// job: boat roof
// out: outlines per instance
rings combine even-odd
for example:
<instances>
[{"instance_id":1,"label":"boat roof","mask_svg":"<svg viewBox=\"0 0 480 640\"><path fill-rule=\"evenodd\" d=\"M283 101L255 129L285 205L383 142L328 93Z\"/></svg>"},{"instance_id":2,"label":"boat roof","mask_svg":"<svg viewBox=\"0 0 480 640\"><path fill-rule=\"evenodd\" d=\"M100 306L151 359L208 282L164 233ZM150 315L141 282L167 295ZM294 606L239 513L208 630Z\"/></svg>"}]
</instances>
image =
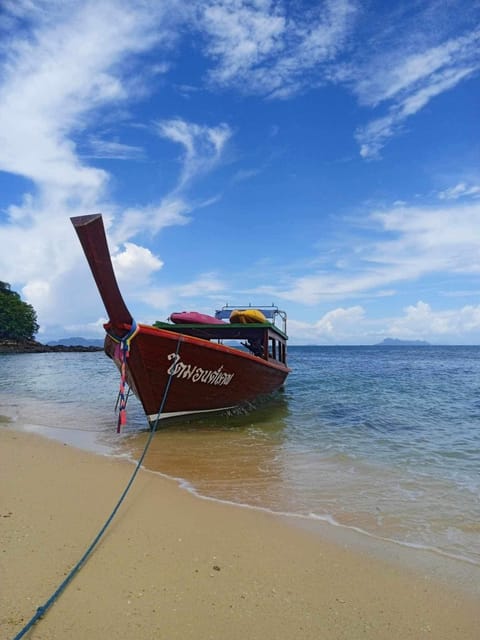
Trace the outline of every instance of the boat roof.
<instances>
[{"instance_id":1,"label":"boat roof","mask_svg":"<svg viewBox=\"0 0 480 640\"><path fill-rule=\"evenodd\" d=\"M239 306L225 305L220 309L215 311L215 317L218 319L228 319L234 310L256 310L261 312L266 318L270 319L274 319L278 314L282 317L286 317L286 312L280 310L276 305L270 305L254 306L250 304L243 306Z\"/></svg>"},{"instance_id":2,"label":"boat roof","mask_svg":"<svg viewBox=\"0 0 480 640\"><path fill-rule=\"evenodd\" d=\"M241 323L207 324L194 323L190 324L176 324L161 322L157 321L154 326L157 328L206 339L210 340L215 339L249 339L262 338L266 330L270 334L274 334L286 341L288 336L275 325L269 322L265 323L251 323L245 324Z\"/></svg>"},{"instance_id":3,"label":"boat roof","mask_svg":"<svg viewBox=\"0 0 480 640\"><path fill-rule=\"evenodd\" d=\"M215 318L223 320L229 319L232 312L237 310L244 311L252 310L259 311L264 315L266 319L271 320L272 326L273 326L286 336L286 326L287 316L286 312L280 309L275 305L266 305L254 306L250 304L243 306L234 306L227 304L215 312Z\"/></svg>"}]
</instances>

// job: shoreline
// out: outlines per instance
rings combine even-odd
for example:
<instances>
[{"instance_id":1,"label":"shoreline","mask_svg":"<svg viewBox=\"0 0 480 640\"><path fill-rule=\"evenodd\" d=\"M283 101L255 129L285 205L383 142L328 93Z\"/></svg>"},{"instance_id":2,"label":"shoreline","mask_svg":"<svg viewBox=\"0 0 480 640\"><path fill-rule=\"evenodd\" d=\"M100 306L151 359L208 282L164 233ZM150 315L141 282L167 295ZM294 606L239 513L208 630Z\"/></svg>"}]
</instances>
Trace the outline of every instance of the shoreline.
<instances>
[{"instance_id":1,"label":"shoreline","mask_svg":"<svg viewBox=\"0 0 480 640\"><path fill-rule=\"evenodd\" d=\"M22 341L1 339L0 342L0 355L5 354L10 354L15 355L20 354L43 353L60 353L83 352L92 352L103 351L103 347L90 345L61 345L63 344L50 345L41 343L34 340L26 340Z\"/></svg>"},{"instance_id":2,"label":"shoreline","mask_svg":"<svg viewBox=\"0 0 480 640\"><path fill-rule=\"evenodd\" d=\"M93 638L112 636L119 638L289 638L417 638L427 633L432 638L475 639L480 623L477 597L445 584L430 573L376 557L366 550L355 549L341 536L320 534L274 514L199 498L158 473L141 470L124 504L94 554L38 626L38 637ZM0 428L1 532L0 576L2 580L0 625L9 637L15 635L58 586L101 527L131 475L132 463L91 453L33 434L16 431L7 425Z\"/></svg>"},{"instance_id":3,"label":"shoreline","mask_svg":"<svg viewBox=\"0 0 480 640\"><path fill-rule=\"evenodd\" d=\"M437 548L420 544L410 543L390 537L385 537L353 524L346 524L338 521L332 516L319 516L291 511L277 510L261 504L250 504L206 493L193 481L172 472L172 468L166 471L155 464L151 466L149 457L154 456L156 444L154 440L142 468L142 472L149 473L168 481L173 481L180 490L188 493L196 499L267 514L282 519L289 526L310 531L319 536L336 544L342 544L372 556L414 570L421 566L423 571L434 574L437 579L446 584L451 583L468 594L480 598L480 564L469 558L449 553ZM20 419L20 424L16 424L17 417L7 411L5 416L6 426L25 434L30 434L56 443L60 442L67 446L98 456L105 456L114 460L128 463L133 469L144 445L133 456L133 451L114 452L110 445L100 445L97 437L97 431L48 426L34 427L23 424L23 415ZM0 414L0 427L3 418Z\"/></svg>"}]
</instances>

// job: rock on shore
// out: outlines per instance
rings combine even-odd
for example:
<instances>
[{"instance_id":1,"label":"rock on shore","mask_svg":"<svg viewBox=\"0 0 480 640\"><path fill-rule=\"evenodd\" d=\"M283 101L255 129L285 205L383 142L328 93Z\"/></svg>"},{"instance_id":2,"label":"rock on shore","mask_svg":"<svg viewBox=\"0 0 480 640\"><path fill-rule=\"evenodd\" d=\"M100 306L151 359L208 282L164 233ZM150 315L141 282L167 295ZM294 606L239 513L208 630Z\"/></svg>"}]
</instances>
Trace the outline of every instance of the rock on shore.
<instances>
[{"instance_id":1,"label":"rock on shore","mask_svg":"<svg viewBox=\"0 0 480 640\"><path fill-rule=\"evenodd\" d=\"M104 347L98 346L72 345L46 345L34 340L17 341L15 340L0 340L0 354L4 353L11 354L29 353L70 352L91 352L102 351Z\"/></svg>"}]
</instances>

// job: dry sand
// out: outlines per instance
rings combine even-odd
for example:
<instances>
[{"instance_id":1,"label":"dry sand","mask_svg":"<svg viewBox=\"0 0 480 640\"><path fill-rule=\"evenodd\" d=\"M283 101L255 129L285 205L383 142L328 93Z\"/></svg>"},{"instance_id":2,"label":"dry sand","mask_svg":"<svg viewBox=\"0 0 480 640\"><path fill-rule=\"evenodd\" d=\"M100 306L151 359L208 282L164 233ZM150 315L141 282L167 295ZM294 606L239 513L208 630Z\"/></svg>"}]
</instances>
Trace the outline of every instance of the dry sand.
<instances>
[{"instance_id":1,"label":"dry sand","mask_svg":"<svg viewBox=\"0 0 480 640\"><path fill-rule=\"evenodd\" d=\"M279 516L199 499L178 488L174 482L147 472L141 472L121 509L96 551L51 609L28 635L29 639L162 639L231 640L356 639L478 639L480 635L480 607L475 596L439 583L427 573L385 561L291 525ZM77 562L106 519L134 469L131 464L102 457L1 426L0 435L0 638L13 638L62 581L70 568Z\"/></svg>"}]
</instances>

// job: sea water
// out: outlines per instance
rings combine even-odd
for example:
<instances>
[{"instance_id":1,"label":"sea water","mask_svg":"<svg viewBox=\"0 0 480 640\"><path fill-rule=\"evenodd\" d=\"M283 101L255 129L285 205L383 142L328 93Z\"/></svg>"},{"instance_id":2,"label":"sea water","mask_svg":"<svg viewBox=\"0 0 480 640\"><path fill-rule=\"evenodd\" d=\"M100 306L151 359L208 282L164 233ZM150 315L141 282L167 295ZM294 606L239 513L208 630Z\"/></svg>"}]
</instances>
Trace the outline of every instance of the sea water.
<instances>
[{"instance_id":1,"label":"sea water","mask_svg":"<svg viewBox=\"0 0 480 640\"><path fill-rule=\"evenodd\" d=\"M290 347L289 354L290 375L283 390L268 399L232 415L211 415L196 419L179 419L161 427L154 437L144 466L180 480L182 486L203 496L269 510L314 521L324 521L409 547L425 549L480 566L480 347ZM10 427L25 429L103 454L138 458L148 437L146 421L138 402L131 396L128 406L128 423L121 436L116 433L115 403L118 390L118 372L102 352L1 355L0 361L0 427L8 422Z\"/></svg>"}]
</instances>

